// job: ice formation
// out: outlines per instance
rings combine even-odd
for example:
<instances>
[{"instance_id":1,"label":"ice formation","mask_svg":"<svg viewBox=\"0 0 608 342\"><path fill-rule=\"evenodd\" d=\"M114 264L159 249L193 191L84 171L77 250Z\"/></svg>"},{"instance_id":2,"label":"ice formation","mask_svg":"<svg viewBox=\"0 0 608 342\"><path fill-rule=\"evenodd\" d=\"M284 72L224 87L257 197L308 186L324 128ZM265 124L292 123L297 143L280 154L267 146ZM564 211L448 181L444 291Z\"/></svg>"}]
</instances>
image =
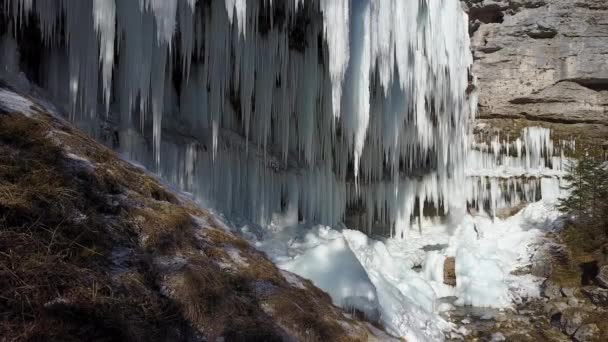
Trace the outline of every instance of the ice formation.
<instances>
[{"instance_id":1,"label":"ice formation","mask_svg":"<svg viewBox=\"0 0 608 342\"><path fill-rule=\"evenodd\" d=\"M576 144L574 139L555 141L551 138L551 130L543 127L527 127L522 129L520 136L516 138L502 137L497 133L490 135L477 136L477 141L472 144L472 149L469 154L466 171L466 196L469 206L475 207L479 211L485 211L494 216L502 209L514 207L521 204L532 203L542 199L554 199L559 195L561 178L565 175L565 166L570 162L567 156L575 150Z\"/></svg>"},{"instance_id":2,"label":"ice formation","mask_svg":"<svg viewBox=\"0 0 608 342\"><path fill-rule=\"evenodd\" d=\"M60 1L4 0L3 11L14 27L13 33L39 28L41 37L40 64L33 72L54 97L65 104L75 121L97 134L103 134L99 120L106 120L119 129L115 143L124 154L167 176L216 208L248 217L260 223L269 223L273 215L294 207L302 220L333 225L346 220L350 213L362 214L355 228L369 230L376 225L385 226L383 233L401 237L424 203L448 210L453 200L461 197L452 184L463 176L474 98L467 94L469 68L472 63L466 17L457 0L391 1L385 0L314 0L268 1L223 0L207 1L183 0L64 0Z\"/></svg>"},{"instance_id":3,"label":"ice formation","mask_svg":"<svg viewBox=\"0 0 608 342\"><path fill-rule=\"evenodd\" d=\"M526 127L516 139L494 134L477 136L473 142L471 125L476 105L475 94L468 91L470 56L467 19L457 0L390 1L386 0L219 0L207 1L185 0L4 0L0 9L11 24L1 41L2 73L18 71L19 60L30 60L25 71L68 109L72 119L122 152L128 158L144 165L210 207L250 223L236 227L283 268L308 278L331 295L335 303L379 319L390 333L412 340L442 340L443 332L453 328L436 313L450 306L438 303L440 298L456 296L455 304L504 307L517 299L513 287L533 293L535 280L512 276L513 269L527 262L527 247L558 216L548 203L560 195L560 178L574 141L552 141L550 129ZM4 88L0 92L0 110L35 113L34 103ZM17 51L23 34L39 29L41 47L34 53L25 48L21 56ZM457 287L443 284L443 267L446 257L456 257ZM502 219L501 211L540 200L509 219ZM253 234L252 227L264 227Z\"/></svg>"}]
</instances>

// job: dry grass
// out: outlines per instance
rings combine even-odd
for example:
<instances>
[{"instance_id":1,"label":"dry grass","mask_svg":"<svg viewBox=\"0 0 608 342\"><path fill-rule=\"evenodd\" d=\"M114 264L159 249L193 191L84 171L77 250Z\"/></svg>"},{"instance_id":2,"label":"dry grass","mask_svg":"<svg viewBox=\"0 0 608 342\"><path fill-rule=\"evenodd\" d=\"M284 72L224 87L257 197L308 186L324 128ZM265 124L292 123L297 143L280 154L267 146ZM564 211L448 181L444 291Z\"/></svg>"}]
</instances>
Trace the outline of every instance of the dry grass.
<instances>
[{"instance_id":1,"label":"dry grass","mask_svg":"<svg viewBox=\"0 0 608 342\"><path fill-rule=\"evenodd\" d=\"M181 201L143 171L117 158L113 152L101 146L60 120L42 115L37 119L0 114L0 321L0 341L34 340L89 341L110 340L148 341L185 340L195 335L212 341L222 336L226 341L280 341L290 336L307 341L347 341L366 340L369 332L360 322L345 318L340 310L332 305L329 296L303 280L307 289L291 286L266 256L241 239L212 225L199 228L192 216L205 218L206 214L191 203ZM112 254L117 246L133 250L118 267ZM88 159L91 163L86 167L65 156L66 151ZM168 267L158 262L162 260L185 260L185 264ZM243 261L232 260L228 250L236 250Z\"/></svg>"},{"instance_id":2,"label":"dry grass","mask_svg":"<svg viewBox=\"0 0 608 342\"><path fill-rule=\"evenodd\" d=\"M65 158L61 149L48 138L49 127L46 122L15 115L1 115L0 120L0 232L0 315L3 322L0 326L1 340L148 340L167 335L177 311L169 302L144 286L134 287L120 281L114 282L108 274L108 257L114 244L128 244L130 235L104 221L106 205L102 195L109 192L107 180L83 174L69 166L71 161Z\"/></svg>"},{"instance_id":3,"label":"dry grass","mask_svg":"<svg viewBox=\"0 0 608 342\"><path fill-rule=\"evenodd\" d=\"M143 248L149 251L157 251L165 254L174 252L180 248L185 248L190 246L194 243L192 231L193 227L191 215L185 209L165 202L155 202L144 208L136 209L130 214L135 216L132 220L137 223L136 227L141 237L141 244Z\"/></svg>"}]
</instances>

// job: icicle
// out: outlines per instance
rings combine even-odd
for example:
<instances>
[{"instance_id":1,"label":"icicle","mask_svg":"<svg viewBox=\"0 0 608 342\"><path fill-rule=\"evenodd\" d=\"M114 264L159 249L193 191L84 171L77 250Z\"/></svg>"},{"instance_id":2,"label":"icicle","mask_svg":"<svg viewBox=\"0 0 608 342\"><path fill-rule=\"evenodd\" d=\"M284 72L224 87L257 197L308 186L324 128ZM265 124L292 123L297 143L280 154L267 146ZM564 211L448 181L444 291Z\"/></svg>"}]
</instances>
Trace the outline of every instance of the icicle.
<instances>
[{"instance_id":1,"label":"icicle","mask_svg":"<svg viewBox=\"0 0 608 342\"><path fill-rule=\"evenodd\" d=\"M329 66L332 84L332 97L333 113L335 118L340 117L342 92L342 85L349 62L350 55L349 42L349 0L327 0L321 2L324 19L324 34L330 51L329 60ZM296 0L296 6L299 2Z\"/></svg>"},{"instance_id":2,"label":"icicle","mask_svg":"<svg viewBox=\"0 0 608 342\"><path fill-rule=\"evenodd\" d=\"M170 46L176 27L177 0L144 0L148 2L151 10L154 14L157 26L157 39L160 44L165 44L170 47Z\"/></svg>"},{"instance_id":3,"label":"icicle","mask_svg":"<svg viewBox=\"0 0 608 342\"><path fill-rule=\"evenodd\" d=\"M233 17L235 13L238 24L239 32L244 36L246 36L246 29L245 31L246 24L247 0L225 0L226 10L230 23L233 24Z\"/></svg>"},{"instance_id":4,"label":"icicle","mask_svg":"<svg viewBox=\"0 0 608 342\"><path fill-rule=\"evenodd\" d=\"M99 53L103 84L104 102L106 106L106 114L109 110L111 93L112 77L112 70L114 62L115 27L115 22L116 6L114 0L94 0L93 5L93 15L95 28L99 35L100 44Z\"/></svg>"}]
</instances>

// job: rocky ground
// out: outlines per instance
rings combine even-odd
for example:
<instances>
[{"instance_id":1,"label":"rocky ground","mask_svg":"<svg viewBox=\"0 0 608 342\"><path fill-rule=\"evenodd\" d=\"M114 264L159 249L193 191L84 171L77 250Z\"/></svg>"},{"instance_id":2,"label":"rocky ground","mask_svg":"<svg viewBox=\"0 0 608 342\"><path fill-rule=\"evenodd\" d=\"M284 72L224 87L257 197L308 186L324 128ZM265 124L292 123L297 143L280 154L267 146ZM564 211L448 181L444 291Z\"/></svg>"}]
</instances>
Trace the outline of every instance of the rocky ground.
<instances>
[{"instance_id":1,"label":"rocky ground","mask_svg":"<svg viewBox=\"0 0 608 342\"><path fill-rule=\"evenodd\" d=\"M63 120L52 115L54 109L43 101L15 93L14 89L0 82L0 240L0 341L115 341L207 341L265 341L288 340L322 341L391 340L390 336L368 323L352 317L333 305L329 296L298 276L280 270L260 252L224 228L216 218L198 207L187 198L174 192L144 170L125 161Z\"/></svg>"},{"instance_id":2,"label":"rocky ground","mask_svg":"<svg viewBox=\"0 0 608 342\"><path fill-rule=\"evenodd\" d=\"M515 305L512 309L500 310L485 308L459 307L444 313L445 318L457 325L458 331L451 334L449 340L483 341L608 341L608 266L605 262L608 255L608 246L604 238L600 246L589 253L581 253L581 247L572 241L568 227L558 234L550 233L547 238L537 249L528 268L516 271L523 273L530 273L536 276L547 278L541 286L541 298L529 298ZM446 274L451 274L450 268L446 266Z\"/></svg>"}]
</instances>

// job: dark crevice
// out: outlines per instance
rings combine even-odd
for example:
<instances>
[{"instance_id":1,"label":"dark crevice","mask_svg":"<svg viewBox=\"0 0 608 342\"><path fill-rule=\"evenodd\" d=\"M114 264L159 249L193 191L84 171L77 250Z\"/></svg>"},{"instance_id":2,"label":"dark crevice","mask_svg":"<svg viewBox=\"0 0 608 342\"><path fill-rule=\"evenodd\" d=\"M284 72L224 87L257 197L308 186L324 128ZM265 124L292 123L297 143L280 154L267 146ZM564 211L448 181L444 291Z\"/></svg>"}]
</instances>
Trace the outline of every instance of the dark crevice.
<instances>
[{"instance_id":1,"label":"dark crevice","mask_svg":"<svg viewBox=\"0 0 608 342\"><path fill-rule=\"evenodd\" d=\"M604 78L588 78L586 79L571 79L563 80L575 83L576 83L582 86L591 90L598 91L608 91L608 79Z\"/></svg>"},{"instance_id":2,"label":"dark crevice","mask_svg":"<svg viewBox=\"0 0 608 342\"><path fill-rule=\"evenodd\" d=\"M550 318L550 322L553 327L559 328L561 325L561 321L562 313L560 312L561 313L556 313L551 316Z\"/></svg>"},{"instance_id":3,"label":"dark crevice","mask_svg":"<svg viewBox=\"0 0 608 342\"><path fill-rule=\"evenodd\" d=\"M522 112L518 115L504 114L497 114L493 113L489 114L481 114L477 116L477 119L524 119L528 121L537 122L543 122L561 124L588 124L597 125L608 126L608 123L603 122L596 120L588 120L566 119L555 118L546 116L540 116L532 115L526 112Z\"/></svg>"},{"instance_id":4,"label":"dark crevice","mask_svg":"<svg viewBox=\"0 0 608 342\"><path fill-rule=\"evenodd\" d=\"M581 285L585 286L592 285L599 272L599 267L597 261L593 261L589 262L583 263L579 265L581 272Z\"/></svg>"},{"instance_id":5,"label":"dark crevice","mask_svg":"<svg viewBox=\"0 0 608 342\"><path fill-rule=\"evenodd\" d=\"M598 124L608 126L607 123L596 120L569 119L563 119L545 116L540 117L540 116L531 115L531 114L523 112L524 113L520 113L526 120L531 121L539 121L552 123L565 124Z\"/></svg>"},{"instance_id":6,"label":"dark crevice","mask_svg":"<svg viewBox=\"0 0 608 342\"><path fill-rule=\"evenodd\" d=\"M504 20L504 16L503 9L498 5L490 5L482 7L474 7L469 10L469 17L471 21L478 20L483 23L502 23Z\"/></svg>"}]
</instances>

